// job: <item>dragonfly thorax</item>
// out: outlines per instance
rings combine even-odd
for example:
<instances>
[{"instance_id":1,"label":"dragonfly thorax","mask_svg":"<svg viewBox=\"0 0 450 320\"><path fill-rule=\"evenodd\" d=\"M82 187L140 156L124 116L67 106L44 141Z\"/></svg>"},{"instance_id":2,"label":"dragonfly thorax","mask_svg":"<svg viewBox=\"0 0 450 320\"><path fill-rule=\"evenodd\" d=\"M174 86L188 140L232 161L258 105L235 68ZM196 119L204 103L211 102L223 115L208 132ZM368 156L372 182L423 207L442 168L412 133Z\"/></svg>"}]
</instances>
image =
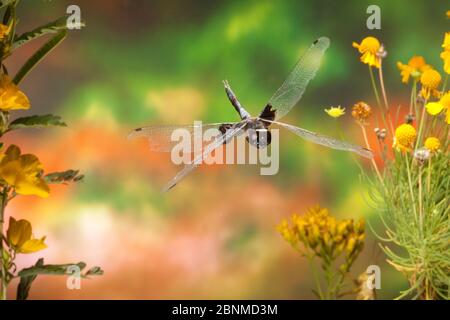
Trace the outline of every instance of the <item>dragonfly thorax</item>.
<instances>
[{"instance_id":1,"label":"dragonfly thorax","mask_svg":"<svg viewBox=\"0 0 450 320\"><path fill-rule=\"evenodd\" d=\"M246 130L247 135L246 139L248 143L255 147L259 149L262 148L266 148L271 142L271 132L266 127L262 121L254 120L248 122Z\"/></svg>"}]
</instances>

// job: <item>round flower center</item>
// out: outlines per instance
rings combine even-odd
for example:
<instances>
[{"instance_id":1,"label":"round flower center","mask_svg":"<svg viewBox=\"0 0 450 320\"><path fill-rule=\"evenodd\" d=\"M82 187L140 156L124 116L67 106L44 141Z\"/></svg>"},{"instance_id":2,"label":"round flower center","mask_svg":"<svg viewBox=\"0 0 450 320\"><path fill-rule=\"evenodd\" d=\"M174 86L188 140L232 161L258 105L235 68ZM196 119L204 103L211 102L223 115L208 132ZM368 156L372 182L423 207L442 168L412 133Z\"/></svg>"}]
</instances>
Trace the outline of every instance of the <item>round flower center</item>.
<instances>
[{"instance_id":1,"label":"round flower center","mask_svg":"<svg viewBox=\"0 0 450 320\"><path fill-rule=\"evenodd\" d=\"M430 89L436 89L439 85L441 81L441 75L436 70L430 69L423 72L420 80L423 86Z\"/></svg>"},{"instance_id":2,"label":"round flower center","mask_svg":"<svg viewBox=\"0 0 450 320\"><path fill-rule=\"evenodd\" d=\"M396 143L401 146L407 148L408 148L412 145L416 138L416 130L412 125L408 124L402 124L396 129L395 133Z\"/></svg>"},{"instance_id":3,"label":"round flower center","mask_svg":"<svg viewBox=\"0 0 450 320\"><path fill-rule=\"evenodd\" d=\"M440 142L438 138L434 137L430 137L426 139L425 144L425 148L432 152L433 152L437 151L440 147Z\"/></svg>"}]
</instances>

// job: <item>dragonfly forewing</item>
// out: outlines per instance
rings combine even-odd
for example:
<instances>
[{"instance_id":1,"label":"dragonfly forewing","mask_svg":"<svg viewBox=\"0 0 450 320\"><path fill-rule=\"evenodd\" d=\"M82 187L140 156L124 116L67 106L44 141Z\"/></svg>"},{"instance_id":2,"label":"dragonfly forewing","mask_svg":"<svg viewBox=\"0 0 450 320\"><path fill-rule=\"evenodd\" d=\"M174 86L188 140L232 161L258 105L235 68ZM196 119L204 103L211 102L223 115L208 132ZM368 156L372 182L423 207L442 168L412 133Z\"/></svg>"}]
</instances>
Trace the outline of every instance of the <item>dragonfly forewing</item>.
<instances>
[{"instance_id":1,"label":"dragonfly forewing","mask_svg":"<svg viewBox=\"0 0 450 320\"><path fill-rule=\"evenodd\" d=\"M330 44L330 40L325 37L321 37L314 42L303 56L299 60L280 88L276 91L269 101L267 106L271 106L275 111L275 120L278 120L289 112L297 103L301 98L310 80L313 79L320 66L321 60Z\"/></svg>"}]
</instances>

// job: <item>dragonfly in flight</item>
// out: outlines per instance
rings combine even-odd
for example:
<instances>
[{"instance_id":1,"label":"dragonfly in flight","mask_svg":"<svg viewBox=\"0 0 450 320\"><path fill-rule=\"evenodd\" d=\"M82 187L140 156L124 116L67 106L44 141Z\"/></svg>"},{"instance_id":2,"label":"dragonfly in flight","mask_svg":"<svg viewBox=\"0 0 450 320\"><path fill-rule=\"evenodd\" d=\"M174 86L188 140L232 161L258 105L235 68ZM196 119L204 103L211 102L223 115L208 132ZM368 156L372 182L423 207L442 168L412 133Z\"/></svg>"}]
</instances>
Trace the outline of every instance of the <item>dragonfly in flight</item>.
<instances>
[{"instance_id":1,"label":"dragonfly in flight","mask_svg":"<svg viewBox=\"0 0 450 320\"><path fill-rule=\"evenodd\" d=\"M320 145L334 149L353 152L367 158L372 158L374 154L369 150L362 147L285 123L278 121L284 116L298 103L311 79L313 79L320 66L321 60L330 44L330 40L324 36L315 40L303 56L299 59L294 68L281 86L272 96L260 114L256 117L252 117L248 111L243 107L232 90L227 81L224 81L225 90L229 100L242 119L237 122L226 122L201 125L202 129L217 128L218 134L213 141L202 148L201 153L183 168L164 188L163 192L168 191L176 185L187 175L200 165L204 159L218 148L227 143L240 134L247 134L246 139L249 144L257 148L266 148L271 142L270 126L275 125L288 130L306 140ZM145 137L149 139L151 149L155 151L170 152L174 143L171 139L171 133L175 130L181 128L188 129L193 135L196 125L184 126L163 125L143 127L135 129L129 134L129 138Z\"/></svg>"}]
</instances>

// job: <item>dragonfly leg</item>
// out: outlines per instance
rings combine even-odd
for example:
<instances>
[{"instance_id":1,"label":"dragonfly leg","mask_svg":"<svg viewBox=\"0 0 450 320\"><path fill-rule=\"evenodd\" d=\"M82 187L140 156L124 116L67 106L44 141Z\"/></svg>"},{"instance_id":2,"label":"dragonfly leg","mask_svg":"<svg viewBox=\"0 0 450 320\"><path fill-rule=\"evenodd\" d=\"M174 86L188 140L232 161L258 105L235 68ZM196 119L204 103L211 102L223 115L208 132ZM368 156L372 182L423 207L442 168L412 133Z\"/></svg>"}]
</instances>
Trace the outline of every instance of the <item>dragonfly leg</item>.
<instances>
[{"instance_id":1,"label":"dragonfly leg","mask_svg":"<svg viewBox=\"0 0 450 320\"><path fill-rule=\"evenodd\" d=\"M250 115L242 106L234 93L231 88L227 80L224 80L223 82L227 96L231 103L239 114L242 120L246 119L250 117Z\"/></svg>"}]
</instances>

